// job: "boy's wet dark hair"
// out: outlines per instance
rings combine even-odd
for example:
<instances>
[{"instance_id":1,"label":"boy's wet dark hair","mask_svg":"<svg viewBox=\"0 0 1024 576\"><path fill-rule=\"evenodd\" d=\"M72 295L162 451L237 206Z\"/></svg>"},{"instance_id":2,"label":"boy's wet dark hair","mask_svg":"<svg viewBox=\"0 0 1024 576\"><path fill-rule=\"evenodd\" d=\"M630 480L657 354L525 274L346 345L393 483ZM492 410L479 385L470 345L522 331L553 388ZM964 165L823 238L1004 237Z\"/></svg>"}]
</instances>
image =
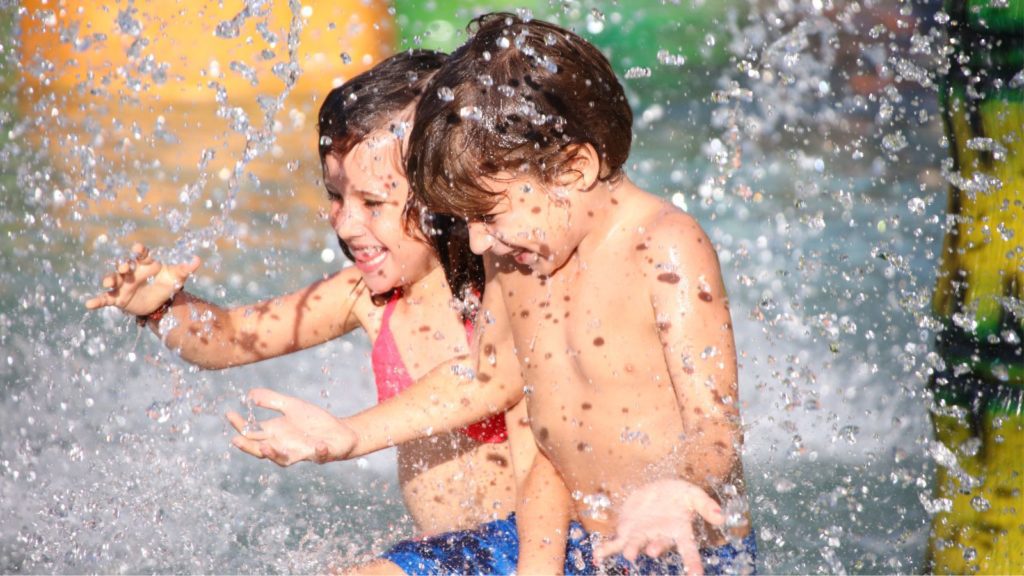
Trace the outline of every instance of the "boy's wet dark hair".
<instances>
[{"instance_id":1,"label":"boy's wet dark hair","mask_svg":"<svg viewBox=\"0 0 1024 576\"><path fill-rule=\"evenodd\" d=\"M373 131L387 129L401 139L406 128L397 118L420 98L432 76L447 59L444 53L426 50L408 50L387 58L372 68L329 92L321 106L318 117L319 156L322 165L328 155L343 157ZM407 231L420 230L429 240L443 266L453 294L461 298L468 291L480 293L483 287L483 271L481 259L470 252L465 222L460 219L426 212L411 194L405 208ZM346 244L339 238L340 248L351 261L355 259Z\"/></svg>"},{"instance_id":2,"label":"boy's wet dark hair","mask_svg":"<svg viewBox=\"0 0 1024 576\"><path fill-rule=\"evenodd\" d=\"M502 196L479 185L480 177L525 170L548 181L566 168L572 145L591 144L601 159L600 180L619 178L629 153L632 136L632 113L622 88L606 58L595 47L572 32L552 24L507 13L491 13L474 19L467 28L473 37L451 55L443 68L434 76L417 106L417 121L412 132L406 170L415 195L433 210L475 219L491 211Z\"/></svg>"}]
</instances>

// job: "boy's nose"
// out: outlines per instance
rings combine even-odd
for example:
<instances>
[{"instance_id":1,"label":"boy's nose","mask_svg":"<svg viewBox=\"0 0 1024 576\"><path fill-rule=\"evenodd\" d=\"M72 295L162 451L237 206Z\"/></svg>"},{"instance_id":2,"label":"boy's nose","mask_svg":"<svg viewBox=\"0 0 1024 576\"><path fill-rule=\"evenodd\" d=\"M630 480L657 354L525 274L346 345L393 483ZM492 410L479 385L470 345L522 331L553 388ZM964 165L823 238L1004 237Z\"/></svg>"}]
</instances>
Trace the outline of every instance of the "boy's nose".
<instances>
[{"instance_id":1,"label":"boy's nose","mask_svg":"<svg viewBox=\"0 0 1024 576\"><path fill-rule=\"evenodd\" d=\"M485 225L479 222L472 222L468 224L470 247L472 252L478 255L482 255L490 249L494 243L494 238Z\"/></svg>"}]
</instances>

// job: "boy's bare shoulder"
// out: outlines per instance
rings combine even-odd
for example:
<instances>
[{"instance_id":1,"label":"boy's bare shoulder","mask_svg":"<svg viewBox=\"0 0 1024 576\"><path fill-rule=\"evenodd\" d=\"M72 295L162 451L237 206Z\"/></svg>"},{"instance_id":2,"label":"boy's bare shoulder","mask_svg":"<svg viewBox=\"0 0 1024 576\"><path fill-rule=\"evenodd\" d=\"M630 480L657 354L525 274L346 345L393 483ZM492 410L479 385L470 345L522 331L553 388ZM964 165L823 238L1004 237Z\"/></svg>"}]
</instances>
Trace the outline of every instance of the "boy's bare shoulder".
<instances>
[{"instance_id":1,"label":"boy's bare shoulder","mask_svg":"<svg viewBox=\"0 0 1024 576\"><path fill-rule=\"evenodd\" d=\"M641 226L644 232L642 248L645 253L641 262L654 265L658 269L697 263L709 257L714 258L717 268L717 260L710 239L695 218L665 200L657 199L644 214Z\"/></svg>"}]
</instances>

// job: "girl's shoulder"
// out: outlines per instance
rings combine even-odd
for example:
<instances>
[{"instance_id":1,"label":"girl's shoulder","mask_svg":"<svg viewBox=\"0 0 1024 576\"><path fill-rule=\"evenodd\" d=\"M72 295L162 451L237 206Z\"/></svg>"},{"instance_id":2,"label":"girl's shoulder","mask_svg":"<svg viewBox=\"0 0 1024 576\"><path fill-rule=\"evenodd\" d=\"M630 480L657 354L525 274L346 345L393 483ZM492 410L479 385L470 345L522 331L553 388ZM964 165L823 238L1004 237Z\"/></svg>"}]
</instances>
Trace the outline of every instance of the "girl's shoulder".
<instances>
[{"instance_id":1,"label":"girl's shoulder","mask_svg":"<svg viewBox=\"0 0 1024 576\"><path fill-rule=\"evenodd\" d=\"M349 266L321 280L315 296L316 302L311 302L307 309L317 311L332 316L340 317L346 333L357 328L363 328L374 339L379 328L381 309L372 301L370 291L362 280L362 275L356 267Z\"/></svg>"}]
</instances>

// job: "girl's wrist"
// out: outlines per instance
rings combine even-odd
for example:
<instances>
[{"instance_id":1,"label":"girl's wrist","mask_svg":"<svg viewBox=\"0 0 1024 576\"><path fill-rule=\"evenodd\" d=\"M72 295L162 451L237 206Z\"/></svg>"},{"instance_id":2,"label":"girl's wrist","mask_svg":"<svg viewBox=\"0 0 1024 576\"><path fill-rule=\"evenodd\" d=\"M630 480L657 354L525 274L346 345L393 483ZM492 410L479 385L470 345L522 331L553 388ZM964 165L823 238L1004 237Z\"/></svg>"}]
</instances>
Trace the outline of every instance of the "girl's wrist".
<instances>
[{"instance_id":1,"label":"girl's wrist","mask_svg":"<svg viewBox=\"0 0 1024 576\"><path fill-rule=\"evenodd\" d=\"M147 326L150 322L159 323L171 308L176 296L181 292L179 291L174 294L169 298L159 307L155 310L145 315L136 315L136 322L140 327Z\"/></svg>"}]
</instances>

